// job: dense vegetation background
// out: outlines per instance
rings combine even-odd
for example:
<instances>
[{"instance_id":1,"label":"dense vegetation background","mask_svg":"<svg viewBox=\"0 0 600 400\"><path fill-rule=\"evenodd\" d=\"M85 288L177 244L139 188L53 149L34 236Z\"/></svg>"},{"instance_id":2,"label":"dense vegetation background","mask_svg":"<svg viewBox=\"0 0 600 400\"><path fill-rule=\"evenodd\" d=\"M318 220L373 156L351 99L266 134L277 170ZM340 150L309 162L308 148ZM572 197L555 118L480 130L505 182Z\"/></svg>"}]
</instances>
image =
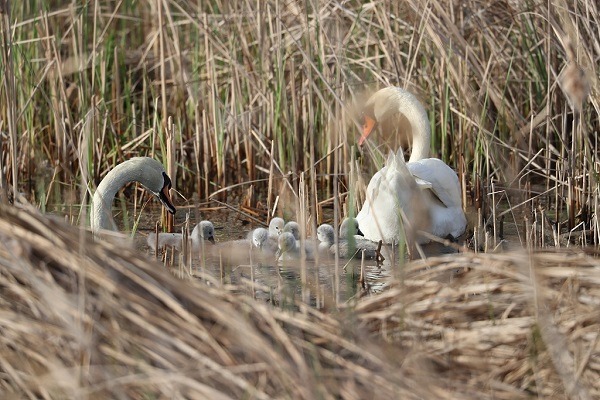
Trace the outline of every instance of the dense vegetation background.
<instances>
[{"instance_id":1,"label":"dense vegetation background","mask_svg":"<svg viewBox=\"0 0 600 400\"><path fill-rule=\"evenodd\" d=\"M489 220L502 200L512 219L537 219L536 209L548 214L558 230L586 227L593 233L589 238L597 243L597 170L599 15L596 2L488 1L285 1L92 1L81 2L33 0L13 3L4 15L0 97L0 128L3 133L2 162L5 179L43 208L48 204L87 204L85 196L113 165L134 155L152 155L166 164L177 188L186 198L205 199L209 196L232 202L231 192L245 197L234 202L272 207L275 195L289 194L297 205L300 186L311 215L320 219L320 207L342 194L340 210L360 206L364 181L380 163L387 148L374 139L368 152L359 153L354 145L359 132L357 124L361 103L370 93L389 84L413 90L428 108L433 130L432 152L458 171L463 186L465 202L481 210L484 220Z\"/></svg>"}]
</instances>

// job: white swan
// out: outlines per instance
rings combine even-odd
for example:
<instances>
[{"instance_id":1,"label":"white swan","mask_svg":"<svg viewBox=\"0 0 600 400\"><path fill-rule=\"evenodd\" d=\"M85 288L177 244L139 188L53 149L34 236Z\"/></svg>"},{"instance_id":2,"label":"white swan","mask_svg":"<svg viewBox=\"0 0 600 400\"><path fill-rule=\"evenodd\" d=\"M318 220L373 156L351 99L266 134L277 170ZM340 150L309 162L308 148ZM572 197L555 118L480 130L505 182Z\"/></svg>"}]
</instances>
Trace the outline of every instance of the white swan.
<instances>
[{"instance_id":1,"label":"white swan","mask_svg":"<svg viewBox=\"0 0 600 400\"><path fill-rule=\"evenodd\" d=\"M176 210L172 203L169 192L171 185L171 181L160 162L148 157L136 157L119 164L108 173L102 180L93 196L92 202L90 223L92 231L97 234L101 229L117 231L117 227L112 217L112 203L116 194L125 184L135 181L140 183L149 191L159 198L163 205L171 214L175 214Z\"/></svg>"},{"instance_id":2,"label":"white swan","mask_svg":"<svg viewBox=\"0 0 600 400\"><path fill-rule=\"evenodd\" d=\"M466 218L462 208L460 185L456 173L440 159L429 158L430 144L430 124L426 111L413 94L398 87L389 87L380 90L371 96L365 106L363 133L359 141L360 146L378 124L391 120L402 114L410 125L412 136L412 152L408 163L404 162L402 149L395 155L391 154L385 166L372 177L367 189L367 197L365 203L357 216L360 228L367 239L374 241L381 240L386 243L395 243L401 240L404 234L402 216L403 211L408 222L416 225L420 229L439 237L457 237L464 233L466 226ZM418 243L425 243L430 240L423 237L416 237ZM422 196L415 192L417 187L421 188Z\"/></svg>"}]
</instances>

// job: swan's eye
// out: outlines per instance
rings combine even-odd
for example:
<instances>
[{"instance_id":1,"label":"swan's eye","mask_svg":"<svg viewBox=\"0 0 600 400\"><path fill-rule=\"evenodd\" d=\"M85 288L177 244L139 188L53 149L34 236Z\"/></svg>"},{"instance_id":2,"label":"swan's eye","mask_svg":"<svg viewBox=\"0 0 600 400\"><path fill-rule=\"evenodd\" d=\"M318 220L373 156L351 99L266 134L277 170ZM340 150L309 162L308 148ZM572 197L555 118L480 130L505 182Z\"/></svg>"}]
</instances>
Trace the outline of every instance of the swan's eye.
<instances>
[{"instance_id":1,"label":"swan's eye","mask_svg":"<svg viewBox=\"0 0 600 400\"><path fill-rule=\"evenodd\" d=\"M359 116L359 121L360 125L364 126L365 124L366 119L365 118L364 114L361 114L360 118Z\"/></svg>"}]
</instances>

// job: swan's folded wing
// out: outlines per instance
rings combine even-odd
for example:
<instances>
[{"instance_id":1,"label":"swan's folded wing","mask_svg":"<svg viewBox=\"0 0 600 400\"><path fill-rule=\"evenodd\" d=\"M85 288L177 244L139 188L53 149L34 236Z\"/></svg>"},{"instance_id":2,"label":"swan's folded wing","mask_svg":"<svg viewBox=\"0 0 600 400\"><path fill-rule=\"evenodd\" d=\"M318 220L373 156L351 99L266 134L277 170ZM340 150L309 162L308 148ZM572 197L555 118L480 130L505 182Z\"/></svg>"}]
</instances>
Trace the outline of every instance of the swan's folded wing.
<instances>
[{"instance_id":1,"label":"swan's folded wing","mask_svg":"<svg viewBox=\"0 0 600 400\"><path fill-rule=\"evenodd\" d=\"M449 166L439 159L435 158L429 158L408 163L407 165L409 170L414 177L430 184L430 188L446 207L461 207L462 201L461 202L460 186L457 175ZM421 188L428 188L424 185L418 184Z\"/></svg>"},{"instance_id":2,"label":"swan's folded wing","mask_svg":"<svg viewBox=\"0 0 600 400\"><path fill-rule=\"evenodd\" d=\"M418 187L423 190L426 189L432 189L433 186L431 182L424 180L413 175L413 176Z\"/></svg>"},{"instance_id":3,"label":"swan's folded wing","mask_svg":"<svg viewBox=\"0 0 600 400\"><path fill-rule=\"evenodd\" d=\"M370 204L377 201L382 178L385 174L386 168L384 168L376 172L371 179L367 187L365 201L361 210L358 214L370 214Z\"/></svg>"}]
</instances>

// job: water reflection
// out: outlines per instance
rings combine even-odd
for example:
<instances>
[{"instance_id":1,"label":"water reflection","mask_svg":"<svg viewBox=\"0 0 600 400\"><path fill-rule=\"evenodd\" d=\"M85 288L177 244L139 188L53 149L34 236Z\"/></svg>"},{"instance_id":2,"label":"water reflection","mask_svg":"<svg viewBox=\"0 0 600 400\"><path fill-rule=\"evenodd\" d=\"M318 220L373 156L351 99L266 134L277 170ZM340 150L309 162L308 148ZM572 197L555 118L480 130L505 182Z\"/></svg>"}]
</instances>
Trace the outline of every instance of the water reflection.
<instances>
[{"instance_id":1,"label":"water reflection","mask_svg":"<svg viewBox=\"0 0 600 400\"><path fill-rule=\"evenodd\" d=\"M300 298L316 307L323 307L338 301L346 301L367 291L382 291L390 270L378 266L373 262L365 263L363 269L364 276L361 281L361 260L338 260L337 268L335 259L322 257L315 261L289 260L278 263L273 255L264 256L256 251L241 251L231 248L230 244L218 245L207 245L202 255L192 255L191 264L182 267L184 256L173 249L166 249L166 254L162 256L175 274L202 276L206 274L214 279L217 284L236 287L257 298L282 306L288 303L293 304L293 299Z\"/></svg>"},{"instance_id":2,"label":"water reflection","mask_svg":"<svg viewBox=\"0 0 600 400\"><path fill-rule=\"evenodd\" d=\"M252 250L249 246L239 246L237 242L227 241L213 245L207 242L200 251L187 257L173 249L166 249L166 255L161 255L174 274L181 274L182 278L189 276L210 276L216 284L230 287L259 299L284 307L288 304L294 304L294 299L301 299L306 303L319 308L327 307L370 293L382 291L391 276L397 276L402 273L402 266L407 259L398 248L383 247L382 251L386 259L381 265L372 260L347 259L335 259L331 257L318 256L316 261L292 260L276 261L274 255L260 253L257 249ZM422 248L429 255L452 252L457 252L454 248L433 244Z\"/></svg>"}]
</instances>

